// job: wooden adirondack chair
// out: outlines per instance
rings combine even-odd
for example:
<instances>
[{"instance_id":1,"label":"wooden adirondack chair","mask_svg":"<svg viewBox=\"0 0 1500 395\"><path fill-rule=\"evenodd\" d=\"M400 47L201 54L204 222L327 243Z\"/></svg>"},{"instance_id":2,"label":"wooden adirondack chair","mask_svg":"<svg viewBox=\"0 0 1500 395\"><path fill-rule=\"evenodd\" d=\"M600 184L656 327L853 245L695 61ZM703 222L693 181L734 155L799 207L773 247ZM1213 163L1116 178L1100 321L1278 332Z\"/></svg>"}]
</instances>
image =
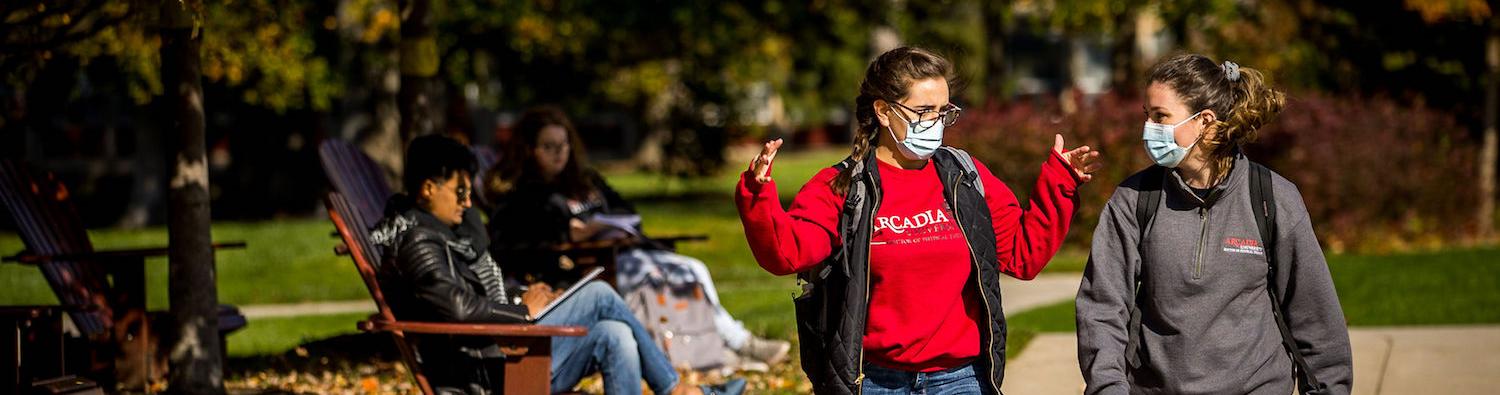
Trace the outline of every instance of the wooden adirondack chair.
<instances>
[{"instance_id":1,"label":"wooden adirondack chair","mask_svg":"<svg viewBox=\"0 0 1500 395\"><path fill-rule=\"evenodd\" d=\"M438 334L489 337L495 340L507 357L504 365L503 394L545 394L550 392L551 336L582 336L587 334L586 328L573 326L550 326L527 324L487 324L399 321L387 304L379 284L376 269L381 261L381 251L368 240L374 217L365 217L351 202L338 192L330 192L326 199L329 215L344 243L334 252L350 255L378 308L378 313L357 325L360 330L386 332L391 334L414 380L424 394L434 394L433 388L423 373L415 351L408 340L407 334Z\"/></svg>"},{"instance_id":2,"label":"wooden adirondack chair","mask_svg":"<svg viewBox=\"0 0 1500 395\"><path fill-rule=\"evenodd\" d=\"M0 310L0 328L4 341L0 341L0 356L7 356L0 364L0 392L19 393L29 388L32 382L63 376L66 371L63 357L66 352L63 341L62 315L64 311L60 306L2 306ZM13 355L19 358L8 358Z\"/></svg>"},{"instance_id":3,"label":"wooden adirondack chair","mask_svg":"<svg viewBox=\"0 0 1500 395\"><path fill-rule=\"evenodd\" d=\"M68 189L49 172L39 172L22 163L6 160L0 162L0 199L16 222L27 250L4 260L35 266L39 268L74 324L88 342L90 350L84 373L106 384L106 388L143 389L152 378L165 372L164 354L157 350L158 335L145 308L144 262L147 257L167 255L167 247L105 251L95 250L69 197ZM221 336L245 326L246 319L233 306L220 306L219 327ZM215 248L244 247L244 242L216 244Z\"/></svg>"},{"instance_id":4,"label":"wooden adirondack chair","mask_svg":"<svg viewBox=\"0 0 1500 395\"><path fill-rule=\"evenodd\" d=\"M343 140L327 139L320 144L319 153L322 166L334 190L343 195L360 214L362 218L377 219L382 217L384 205L394 192L387 183L384 170L357 147Z\"/></svg>"},{"instance_id":5,"label":"wooden adirondack chair","mask_svg":"<svg viewBox=\"0 0 1500 395\"><path fill-rule=\"evenodd\" d=\"M343 195L364 218L376 219L382 217L384 205L392 193L392 189L387 185L383 170L357 147L343 140L329 139L321 143L319 150L322 165L335 191ZM569 256L582 270L594 266L602 266L607 270L599 277L613 286L615 282L615 258L622 249L637 247L653 242L674 250L677 243L685 241L699 241L708 239L703 235L678 236L653 238L649 241L640 239L623 239L569 243L514 244L493 246L491 250L501 253L520 253L536 251L555 251ZM482 173L500 158L488 149L472 148L480 162ZM476 186L483 178L476 178Z\"/></svg>"}]
</instances>

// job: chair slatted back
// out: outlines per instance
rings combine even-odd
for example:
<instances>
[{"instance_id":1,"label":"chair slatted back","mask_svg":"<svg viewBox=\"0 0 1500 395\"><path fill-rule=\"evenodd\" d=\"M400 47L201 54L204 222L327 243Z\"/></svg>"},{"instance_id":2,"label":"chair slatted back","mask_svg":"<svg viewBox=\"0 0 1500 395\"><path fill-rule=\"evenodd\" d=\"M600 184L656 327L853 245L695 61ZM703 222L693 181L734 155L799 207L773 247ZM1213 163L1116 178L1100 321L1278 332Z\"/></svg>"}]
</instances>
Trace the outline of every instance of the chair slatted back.
<instances>
[{"instance_id":1,"label":"chair slatted back","mask_svg":"<svg viewBox=\"0 0 1500 395\"><path fill-rule=\"evenodd\" d=\"M76 254L93 252L93 247L80 217L69 199L69 191L52 173L33 170L28 165L16 161L0 160L0 199L15 221L27 250L32 253L42 255ZM86 306L93 305L98 307L89 311L74 309L68 313L80 330L91 336L105 333L113 326L110 292L105 270L97 263L72 261L53 261L38 265L59 301L65 305Z\"/></svg>"},{"instance_id":2,"label":"chair slatted back","mask_svg":"<svg viewBox=\"0 0 1500 395\"><path fill-rule=\"evenodd\" d=\"M382 262L382 252L369 238L369 231L373 226L372 219L364 216L349 199L337 192L330 192L327 197L328 213L347 248L352 259L375 303L382 318L394 322L395 318L379 286L377 266Z\"/></svg>"},{"instance_id":3,"label":"chair slatted back","mask_svg":"<svg viewBox=\"0 0 1500 395\"><path fill-rule=\"evenodd\" d=\"M368 219L377 219L382 216L385 202L392 194L392 189L387 183L384 170L359 148L343 140L329 139L322 142L319 149L320 158L323 168L335 191L341 193L355 209L359 210L362 217Z\"/></svg>"},{"instance_id":4,"label":"chair slatted back","mask_svg":"<svg viewBox=\"0 0 1500 395\"><path fill-rule=\"evenodd\" d=\"M325 200L329 215L345 245L373 300L377 306L380 319L390 322L396 322L395 316L386 302L378 281L377 266L381 261L381 252L369 239L370 223L379 217L366 217L346 198L338 192L330 192ZM406 364L423 394L434 394L431 385L422 373L414 351L402 331L390 331Z\"/></svg>"}]
</instances>

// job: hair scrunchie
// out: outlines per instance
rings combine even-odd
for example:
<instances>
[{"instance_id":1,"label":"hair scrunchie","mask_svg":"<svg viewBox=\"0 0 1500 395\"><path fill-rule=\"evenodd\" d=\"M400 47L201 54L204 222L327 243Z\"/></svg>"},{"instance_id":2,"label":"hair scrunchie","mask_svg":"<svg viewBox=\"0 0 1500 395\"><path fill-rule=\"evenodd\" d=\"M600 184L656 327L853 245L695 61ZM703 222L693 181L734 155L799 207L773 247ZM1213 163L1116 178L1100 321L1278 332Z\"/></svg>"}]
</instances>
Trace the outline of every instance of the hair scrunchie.
<instances>
[{"instance_id":1,"label":"hair scrunchie","mask_svg":"<svg viewBox=\"0 0 1500 395\"><path fill-rule=\"evenodd\" d=\"M1237 82L1240 78L1240 66L1233 62L1225 60L1221 67L1225 73L1227 78L1231 82Z\"/></svg>"}]
</instances>

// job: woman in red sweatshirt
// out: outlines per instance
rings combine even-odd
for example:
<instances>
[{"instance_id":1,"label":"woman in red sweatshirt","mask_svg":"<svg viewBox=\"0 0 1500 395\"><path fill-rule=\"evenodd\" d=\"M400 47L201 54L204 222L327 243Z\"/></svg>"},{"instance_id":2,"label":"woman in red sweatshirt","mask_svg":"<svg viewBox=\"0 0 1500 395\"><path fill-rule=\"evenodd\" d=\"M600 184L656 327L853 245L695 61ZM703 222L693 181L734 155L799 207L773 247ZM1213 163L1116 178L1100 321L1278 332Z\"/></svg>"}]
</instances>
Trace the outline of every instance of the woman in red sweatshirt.
<instances>
[{"instance_id":1,"label":"woman in red sweatshirt","mask_svg":"<svg viewBox=\"0 0 1500 395\"><path fill-rule=\"evenodd\" d=\"M869 65L856 102L858 128L851 157L818 173L800 189L790 210L783 210L769 169L782 140L768 142L737 185L736 201L751 249L761 267L776 275L799 273L806 289L796 302L804 368L817 393L998 393L1003 377L1005 323L1000 301L999 277L1001 273L1025 280L1034 278L1057 251L1066 234L1077 203L1076 190L1099 167L1098 154L1085 146L1064 152L1060 134L1043 166L1027 209L1022 208L1009 188L964 151L942 145L943 129L955 122L961 109L949 102L950 61L921 48L904 47L885 52Z\"/></svg>"}]
</instances>

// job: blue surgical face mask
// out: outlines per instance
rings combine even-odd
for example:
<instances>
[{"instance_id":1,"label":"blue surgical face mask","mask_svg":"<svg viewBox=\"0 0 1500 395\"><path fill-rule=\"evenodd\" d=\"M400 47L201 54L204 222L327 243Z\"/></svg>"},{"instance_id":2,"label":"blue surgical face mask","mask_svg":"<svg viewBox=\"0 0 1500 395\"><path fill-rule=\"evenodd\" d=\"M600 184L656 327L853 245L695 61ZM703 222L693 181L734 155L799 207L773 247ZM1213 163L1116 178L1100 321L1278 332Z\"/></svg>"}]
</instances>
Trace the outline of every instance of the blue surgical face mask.
<instances>
[{"instance_id":1,"label":"blue surgical face mask","mask_svg":"<svg viewBox=\"0 0 1500 395\"><path fill-rule=\"evenodd\" d=\"M898 142L898 148L904 157L913 160L928 160L942 144L944 135L944 122L934 122L934 125L919 132L916 131L918 127L916 122L907 122L907 138ZM893 128L887 127L892 138L896 139Z\"/></svg>"},{"instance_id":2,"label":"blue surgical face mask","mask_svg":"<svg viewBox=\"0 0 1500 395\"><path fill-rule=\"evenodd\" d=\"M1146 121L1144 127L1143 139L1147 153L1157 165L1169 168L1176 168L1185 157L1187 153L1197 142L1197 138L1187 147L1178 146L1175 139L1175 129L1200 115L1204 111L1199 111L1181 122L1170 125ZM1203 135L1200 130L1199 139Z\"/></svg>"}]
</instances>

